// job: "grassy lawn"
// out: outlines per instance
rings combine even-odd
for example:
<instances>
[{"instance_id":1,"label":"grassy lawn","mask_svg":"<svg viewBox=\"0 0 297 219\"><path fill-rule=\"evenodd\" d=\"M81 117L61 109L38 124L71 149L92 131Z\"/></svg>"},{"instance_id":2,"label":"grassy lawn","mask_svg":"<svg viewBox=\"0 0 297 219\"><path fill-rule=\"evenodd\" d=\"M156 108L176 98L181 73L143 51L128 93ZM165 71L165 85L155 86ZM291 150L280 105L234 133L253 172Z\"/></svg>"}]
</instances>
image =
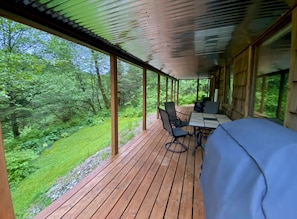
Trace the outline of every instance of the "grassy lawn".
<instances>
[{"instance_id":1,"label":"grassy lawn","mask_svg":"<svg viewBox=\"0 0 297 219\"><path fill-rule=\"evenodd\" d=\"M99 150L109 146L111 141L110 120L107 120L99 125L95 126L82 128L77 132L68 137L59 140L53 144L51 148L43 152L41 156L36 160L35 165L39 168L34 173L30 175L21 182L16 189L12 190L12 196L15 213L17 218L23 218L28 208L34 203L38 203L45 206L50 204L50 200L45 200L44 195L54 183L56 179L66 174L79 164ZM119 132L133 129L136 123L141 118L119 118ZM130 138L132 138L134 134L129 134Z\"/></svg>"}]
</instances>

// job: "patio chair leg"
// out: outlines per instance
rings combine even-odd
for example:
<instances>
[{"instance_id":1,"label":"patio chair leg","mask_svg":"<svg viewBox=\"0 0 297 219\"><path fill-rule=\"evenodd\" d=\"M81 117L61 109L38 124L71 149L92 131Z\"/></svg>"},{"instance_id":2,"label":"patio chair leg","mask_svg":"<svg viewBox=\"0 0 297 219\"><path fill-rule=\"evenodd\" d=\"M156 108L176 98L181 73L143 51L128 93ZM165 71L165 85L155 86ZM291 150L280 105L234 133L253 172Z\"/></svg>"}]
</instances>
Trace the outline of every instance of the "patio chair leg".
<instances>
[{"instance_id":1,"label":"patio chair leg","mask_svg":"<svg viewBox=\"0 0 297 219\"><path fill-rule=\"evenodd\" d=\"M165 144L165 148L169 151L176 153L182 153L188 150L188 147L187 146L176 139L173 139L172 141ZM181 146L181 150L176 150L172 149L173 144L174 145L179 145Z\"/></svg>"}]
</instances>

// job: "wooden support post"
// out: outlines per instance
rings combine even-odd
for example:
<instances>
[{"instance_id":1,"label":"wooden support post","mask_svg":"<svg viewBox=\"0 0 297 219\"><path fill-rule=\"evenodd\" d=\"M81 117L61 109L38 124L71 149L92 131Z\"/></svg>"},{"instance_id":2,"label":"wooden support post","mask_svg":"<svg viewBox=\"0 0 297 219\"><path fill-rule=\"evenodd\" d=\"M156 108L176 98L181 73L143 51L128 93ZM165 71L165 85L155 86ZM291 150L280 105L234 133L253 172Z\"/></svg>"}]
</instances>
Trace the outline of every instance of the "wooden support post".
<instances>
[{"instance_id":1,"label":"wooden support post","mask_svg":"<svg viewBox=\"0 0 297 219\"><path fill-rule=\"evenodd\" d=\"M114 156L119 153L118 152L118 90L117 71L117 57L111 53L110 58L110 79L111 99L111 129L112 149L112 156Z\"/></svg>"},{"instance_id":2,"label":"wooden support post","mask_svg":"<svg viewBox=\"0 0 297 219\"><path fill-rule=\"evenodd\" d=\"M290 64L290 69L288 81L288 90L286 111L284 123L284 126L291 129L295 131L297 131L297 101L296 97L297 89L297 7L295 7L292 12L292 22L291 43Z\"/></svg>"},{"instance_id":3,"label":"wooden support post","mask_svg":"<svg viewBox=\"0 0 297 219\"><path fill-rule=\"evenodd\" d=\"M250 98L249 103L250 101L249 108L249 112L248 116L249 116L253 117L254 115L255 108L256 94L257 75L257 69L259 56L258 52L259 48L259 46L255 45L251 45L252 49L252 60L253 64L251 67L251 76L250 83L251 81L250 92Z\"/></svg>"},{"instance_id":4,"label":"wooden support post","mask_svg":"<svg viewBox=\"0 0 297 219\"><path fill-rule=\"evenodd\" d=\"M215 76L214 76L210 78L209 81L209 96L211 99L211 101L214 101L214 97L215 83Z\"/></svg>"},{"instance_id":5,"label":"wooden support post","mask_svg":"<svg viewBox=\"0 0 297 219\"><path fill-rule=\"evenodd\" d=\"M223 83L222 84L222 88L220 92L221 92L221 98L220 102L222 103L221 106L227 102L226 98L227 92L226 94L227 84L227 66L225 65L221 68L223 68L223 75L222 79Z\"/></svg>"},{"instance_id":6,"label":"wooden support post","mask_svg":"<svg viewBox=\"0 0 297 219\"><path fill-rule=\"evenodd\" d=\"M173 101L173 95L174 97L173 92L173 84L174 82L172 78L171 80L171 92L170 101Z\"/></svg>"},{"instance_id":7,"label":"wooden support post","mask_svg":"<svg viewBox=\"0 0 297 219\"><path fill-rule=\"evenodd\" d=\"M143 118L142 119L143 121L142 125L142 129L143 131L146 130L146 126L147 122L146 124L147 110L146 112L147 104L147 89L146 91L147 83L147 73L146 68L143 68L143 105L142 109L143 107L142 114Z\"/></svg>"},{"instance_id":8,"label":"wooden support post","mask_svg":"<svg viewBox=\"0 0 297 219\"><path fill-rule=\"evenodd\" d=\"M278 98L278 103L276 115L277 116L275 117L280 119L281 115L282 104L284 93L284 89L286 81L285 80L285 74L283 73L279 76L281 77L280 80L279 88L280 86Z\"/></svg>"},{"instance_id":9,"label":"wooden support post","mask_svg":"<svg viewBox=\"0 0 297 219\"><path fill-rule=\"evenodd\" d=\"M199 99L199 79L197 79L196 90L196 103Z\"/></svg>"},{"instance_id":10,"label":"wooden support post","mask_svg":"<svg viewBox=\"0 0 297 219\"><path fill-rule=\"evenodd\" d=\"M251 97L253 95L252 91L252 86L254 63L254 50L252 45L250 45L248 51L247 77L247 81L245 95L244 117L252 116L253 114L253 107L249 107L252 105L253 105L251 101L252 100Z\"/></svg>"},{"instance_id":11,"label":"wooden support post","mask_svg":"<svg viewBox=\"0 0 297 219\"><path fill-rule=\"evenodd\" d=\"M177 103L176 102L176 80L173 80L173 102Z\"/></svg>"},{"instance_id":12,"label":"wooden support post","mask_svg":"<svg viewBox=\"0 0 297 219\"><path fill-rule=\"evenodd\" d=\"M179 96L180 82L178 79L176 82L177 85L176 90L176 104L179 105Z\"/></svg>"},{"instance_id":13,"label":"wooden support post","mask_svg":"<svg viewBox=\"0 0 297 219\"><path fill-rule=\"evenodd\" d=\"M5 158L4 153L4 148L2 134L1 122L0 125L0 195L0 218L11 219L15 219L13 205L12 203L10 191L8 181L7 175Z\"/></svg>"},{"instance_id":14,"label":"wooden support post","mask_svg":"<svg viewBox=\"0 0 297 219\"><path fill-rule=\"evenodd\" d=\"M165 97L166 101L164 102L168 102L168 77L166 77L166 87L165 85L166 89L165 87L166 93L166 99Z\"/></svg>"},{"instance_id":15,"label":"wooden support post","mask_svg":"<svg viewBox=\"0 0 297 219\"><path fill-rule=\"evenodd\" d=\"M159 115L158 108L160 105L160 97L161 83L161 78L160 74L158 74L157 85L157 119L159 119Z\"/></svg>"},{"instance_id":16,"label":"wooden support post","mask_svg":"<svg viewBox=\"0 0 297 219\"><path fill-rule=\"evenodd\" d=\"M259 109L260 113L263 113L265 109L265 104L266 88L266 77L265 75L262 79L261 94L260 111Z\"/></svg>"}]
</instances>

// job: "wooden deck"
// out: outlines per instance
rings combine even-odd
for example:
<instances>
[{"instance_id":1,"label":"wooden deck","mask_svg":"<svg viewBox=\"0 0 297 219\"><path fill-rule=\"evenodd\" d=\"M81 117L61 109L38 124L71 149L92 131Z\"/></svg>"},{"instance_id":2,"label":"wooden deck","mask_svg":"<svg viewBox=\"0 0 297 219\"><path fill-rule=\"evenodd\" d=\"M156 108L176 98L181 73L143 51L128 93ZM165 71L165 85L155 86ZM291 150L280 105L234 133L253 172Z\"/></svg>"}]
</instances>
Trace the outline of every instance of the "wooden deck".
<instances>
[{"instance_id":1,"label":"wooden deck","mask_svg":"<svg viewBox=\"0 0 297 219\"><path fill-rule=\"evenodd\" d=\"M147 218L177 218L186 219L190 218L203 219L204 217L203 199L199 181L199 177L201 165L201 152L199 147L194 157L192 153L195 145L194 136L188 136L180 140L190 147L188 151L180 154L167 151L164 146L164 143L170 141L171 137L163 130L161 119L154 123L145 131L133 139L122 148L117 156L111 158L91 173L73 188L41 212L34 218L97 218L138 218L142 219ZM192 108L184 107L178 109L189 114ZM186 127L190 131L192 131L190 127Z\"/></svg>"}]
</instances>

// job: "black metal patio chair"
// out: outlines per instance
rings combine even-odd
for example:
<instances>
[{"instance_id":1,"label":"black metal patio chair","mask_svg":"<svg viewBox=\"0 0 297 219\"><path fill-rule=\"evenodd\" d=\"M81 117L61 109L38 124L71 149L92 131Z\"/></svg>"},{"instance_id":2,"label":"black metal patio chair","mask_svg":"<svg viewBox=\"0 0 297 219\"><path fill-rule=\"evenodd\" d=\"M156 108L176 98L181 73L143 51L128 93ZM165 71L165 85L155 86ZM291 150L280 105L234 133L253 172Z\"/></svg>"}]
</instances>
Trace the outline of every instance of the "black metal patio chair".
<instances>
[{"instance_id":1,"label":"black metal patio chair","mask_svg":"<svg viewBox=\"0 0 297 219\"><path fill-rule=\"evenodd\" d=\"M207 101L205 104L205 106L203 112L206 113L217 114L219 111L219 102L217 102Z\"/></svg>"},{"instance_id":2,"label":"black metal patio chair","mask_svg":"<svg viewBox=\"0 0 297 219\"><path fill-rule=\"evenodd\" d=\"M172 140L172 141L166 143L165 146L166 149L172 152L179 153L180 153L184 152L188 150L188 147L184 144L179 141L178 138L184 137L188 135L189 135L189 133L180 128L176 127L175 128L171 125L167 111L163 110L164 109L159 108L159 112L162 120L163 126L164 129L173 137Z\"/></svg>"},{"instance_id":3,"label":"black metal patio chair","mask_svg":"<svg viewBox=\"0 0 297 219\"><path fill-rule=\"evenodd\" d=\"M166 102L164 103L165 109L167 112L169 116L170 123L176 127L181 127L188 126L188 121L184 121L180 119L177 115L177 112L175 106L175 103L173 102ZM180 112L178 112L179 113L184 115L186 115Z\"/></svg>"}]
</instances>

